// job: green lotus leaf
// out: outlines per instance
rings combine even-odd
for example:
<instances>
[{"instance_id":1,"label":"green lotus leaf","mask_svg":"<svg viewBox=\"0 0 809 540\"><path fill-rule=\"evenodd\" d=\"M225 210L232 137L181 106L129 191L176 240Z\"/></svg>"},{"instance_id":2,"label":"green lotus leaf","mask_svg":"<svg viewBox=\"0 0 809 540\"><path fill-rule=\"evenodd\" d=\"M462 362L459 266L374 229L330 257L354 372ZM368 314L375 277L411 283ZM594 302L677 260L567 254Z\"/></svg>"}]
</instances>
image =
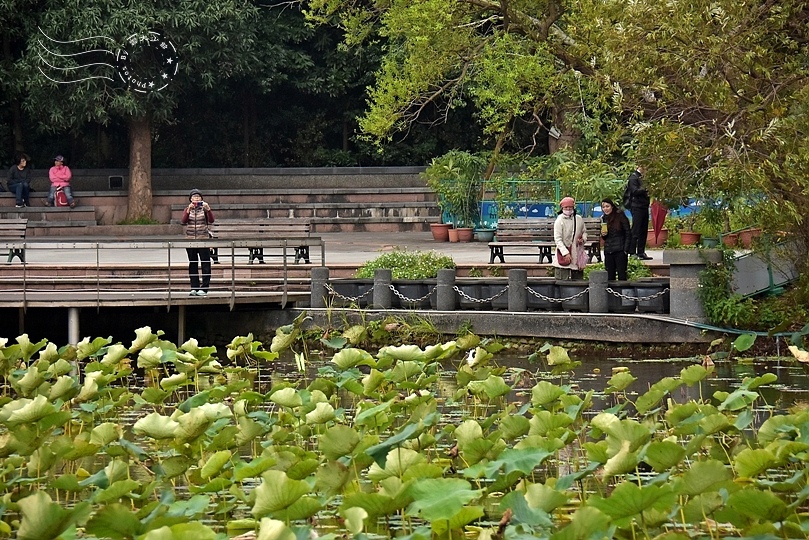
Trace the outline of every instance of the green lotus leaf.
<instances>
[{"instance_id":1,"label":"green lotus leaf","mask_svg":"<svg viewBox=\"0 0 809 540\"><path fill-rule=\"evenodd\" d=\"M66 401L70 399L78 393L79 387L75 380L71 376L63 375L58 377L51 387L48 393L48 400L52 402L59 399Z\"/></svg>"},{"instance_id":2,"label":"green lotus leaf","mask_svg":"<svg viewBox=\"0 0 809 540\"><path fill-rule=\"evenodd\" d=\"M563 493L553 488L543 484L528 484L524 495L526 501L531 508L542 510L543 512L550 513L556 509L568 503L568 497Z\"/></svg>"},{"instance_id":3,"label":"green lotus leaf","mask_svg":"<svg viewBox=\"0 0 809 540\"><path fill-rule=\"evenodd\" d=\"M301 406L303 402L299 393L294 388L288 387L275 392L268 398L273 402L284 407L293 408Z\"/></svg>"},{"instance_id":4,"label":"green lotus leaf","mask_svg":"<svg viewBox=\"0 0 809 540\"><path fill-rule=\"evenodd\" d=\"M163 439L174 438L179 431L180 424L176 421L167 416L163 416L155 412L148 415L138 420L133 427L134 432L143 435L156 439Z\"/></svg>"},{"instance_id":5,"label":"green lotus leaf","mask_svg":"<svg viewBox=\"0 0 809 540\"><path fill-rule=\"evenodd\" d=\"M610 518L595 507L585 506L575 511L568 525L564 528L551 536L551 540L567 540L597 538L609 538L615 535L610 532L611 526L611 522Z\"/></svg>"},{"instance_id":6,"label":"green lotus leaf","mask_svg":"<svg viewBox=\"0 0 809 540\"><path fill-rule=\"evenodd\" d=\"M345 493L354 476L352 470L342 463L338 461L330 461L320 466L315 473L315 490L320 493L323 493L330 497L339 495Z\"/></svg>"},{"instance_id":7,"label":"green lotus leaf","mask_svg":"<svg viewBox=\"0 0 809 540\"><path fill-rule=\"evenodd\" d=\"M255 490L255 503L251 512L257 519L286 510L310 491L309 485L303 481L290 479L283 471L275 470L269 470L262 475L262 482Z\"/></svg>"},{"instance_id":8,"label":"green lotus leaf","mask_svg":"<svg viewBox=\"0 0 809 540\"><path fill-rule=\"evenodd\" d=\"M773 416L767 419L761 426L758 431L759 442L763 445L769 444L777 439L792 440L802 440L809 443L809 429L803 426L809 425L809 411L804 411L797 414L792 414L780 416Z\"/></svg>"},{"instance_id":9,"label":"green lotus leaf","mask_svg":"<svg viewBox=\"0 0 809 540\"><path fill-rule=\"evenodd\" d=\"M389 377L392 382L397 383L402 383L406 381L413 381L419 378L424 372L424 366L422 363L413 361L399 361L389 372Z\"/></svg>"},{"instance_id":10,"label":"green lotus leaf","mask_svg":"<svg viewBox=\"0 0 809 540\"><path fill-rule=\"evenodd\" d=\"M344 507L362 507L368 514L368 522L370 522L384 516L395 514L410 504L413 500L407 489L400 489L394 493L353 493L346 496L344 500Z\"/></svg>"},{"instance_id":11,"label":"green lotus leaf","mask_svg":"<svg viewBox=\"0 0 809 540\"><path fill-rule=\"evenodd\" d=\"M374 482L379 482L390 477L402 478L409 468L419 464L426 463L426 458L418 452L414 450L402 448L392 450L387 454L384 467L375 462L370 468L368 472L368 478Z\"/></svg>"},{"instance_id":12,"label":"green lotus leaf","mask_svg":"<svg viewBox=\"0 0 809 540\"><path fill-rule=\"evenodd\" d=\"M741 388L749 390L753 390L761 386L777 382L778 378L776 374L770 373L766 373L760 376L748 378L743 379L741 386Z\"/></svg>"},{"instance_id":13,"label":"green lotus leaf","mask_svg":"<svg viewBox=\"0 0 809 540\"><path fill-rule=\"evenodd\" d=\"M692 524L702 524L706 516L711 516L718 510L724 507L725 503L725 498L719 492L707 492L695 496L689 497L687 502L682 509L682 514L685 522Z\"/></svg>"},{"instance_id":14,"label":"green lotus leaf","mask_svg":"<svg viewBox=\"0 0 809 540\"><path fill-rule=\"evenodd\" d=\"M735 456L733 465L738 477L747 478L752 478L757 476L777 463L776 457L767 449L758 449L746 448Z\"/></svg>"},{"instance_id":15,"label":"green lotus leaf","mask_svg":"<svg viewBox=\"0 0 809 540\"><path fill-rule=\"evenodd\" d=\"M335 419L335 411L331 404L321 402L316 405L315 409L305 415L305 420L307 424L323 424Z\"/></svg>"},{"instance_id":16,"label":"green lotus leaf","mask_svg":"<svg viewBox=\"0 0 809 540\"><path fill-rule=\"evenodd\" d=\"M399 446L406 441L414 437L419 429L419 424L406 424L398 433L378 444L370 447L366 449L366 453L373 458L377 465L381 467L385 467L385 463L388 455L388 451Z\"/></svg>"},{"instance_id":17,"label":"green lotus leaf","mask_svg":"<svg viewBox=\"0 0 809 540\"><path fill-rule=\"evenodd\" d=\"M364 528L364 520L368 518L368 512L364 509L360 507L351 507L341 511L341 515L344 519L345 523L345 527L350 534L355 535L359 534Z\"/></svg>"},{"instance_id":18,"label":"green lotus leaf","mask_svg":"<svg viewBox=\"0 0 809 540\"><path fill-rule=\"evenodd\" d=\"M378 359L387 358L395 360L406 361L422 362L426 361L426 356L423 350L416 345L401 345L399 346L387 346L380 349L377 355Z\"/></svg>"},{"instance_id":19,"label":"green lotus leaf","mask_svg":"<svg viewBox=\"0 0 809 540\"><path fill-rule=\"evenodd\" d=\"M69 460L67 461L75 460L94 455L100 450L100 446L89 443L90 442L82 437L86 434L81 434L73 440L73 444L69 451L64 455L64 459Z\"/></svg>"},{"instance_id":20,"label":"green lotus leaf","mask_svg":"<svg viewBox=\"0 0 809 540\"><path fill-rule=\"evenodd\" d=\"M333 356L332 362L340 368L344 370L361 365L373 367L376 365L375 359L365 350L357 348L349 348L341 350Z\"/></svg>"},{"instance_id":21,"label":"green lotus leaf","mask_svg":"<svg viewBox=\"0 0 809 540\"><path fill-rule=\"evenodd\" d=\"M532 388L532 396L531 401L534 406L545 406L557 400L558 398L566 393L564 389L547 381L541 381Z\"/></svg>"},{"instance_id":22,"label":"green lotus leaf","mask_svg":"<svg viewBox=\"0 0 809 540\"><path fill-rule=\"evenodd\" d=\"M118 342L108 348L100 363L106 366L113 366L118 364L122 359L126 358L129 353L128 349Z\"/></svg>"},{"instance_id":23,"label":"green lotus leaf","mask_svg":"<svg viewBox=\"0 0 809 540\"><path fill-rule=\"evenodd\" d=\"M336 336L329 339L321 338L319 342L331 349L338 350L344 348L348 343L348 339L338 336Z\"/></svg>"},{"instance_id":24,"label":"green lotus leaf","mask_svg":"<svg viewBox=\"0 0 809 540\"><path fill-rule=\"evenodd\" d=\"M89 517L90 509L89 503L80 503L70 510L62 508L59 504L53 503L50 496L43 491L38 491L32 495L19 500L18 504L22 515L22 520L17 535L17 540L39 540L56 538L72 525Z\"/></svg>"},{"instance_id":25,"label":"green lotus leaf","mask_svg":"<svg viewBox=\"0 0 809 540\"><path fill-rule=\"evenodd\" d=\"M294 532L281 521L268 518L261 518L259 532L256 540L297 540L297 537Z\"/></svg>"},{"instance_id":26,"label":"green lotus leaf","mask_svg":"<svg viewBox=\"0 0 809 540\"><path fill-rule=\"evenodd\" d=\"M463 336L459 337L455 340L455 345L458 349L463 350L467 350L475 348L479 345L481 340L479 336L475 334L470 333Z\"/></svg>"},{"instance_id":27,"label":"green lotus leaf","mask_svg":"<svg viewBox=\"0 0 809 540\"><path fill-rule=\"evenodd\" d=\"M200 474L201 478L207 480L219 472L232 458L232 452L228 450L223 450L217 452L210 456L201 469Z\"/></svg>"},{"instance_id":28,"label":"green lotus leaf","mask_svg":"<svg viewBox=\"0 0 809 540\"><path fill-rule=\"evenodd\" d=\"M158 339L159 335L162 335L162 331L158 331L158 335L153 334L150 327L146 326L135 330L136 338L132 343L129 349L129 352L134 353L135 351L139 351L143 349L148 345Z\"/></svg>"},{"instance_id":29,"label":"green lotus leaf","mask_svg":"<svg viewBox=\"0 0 809 540\"><path fill-rule=\"evenodd\" d=\"M637 452L631 451L632 445L629 440L620 441L620 446L616 449L610 448L611 457L607 461L604 466L603 474L606 477L628 473L635 470L640 460Z\"/></svg>"},{"instance_id":30,"label":"green lotus leaf","mask_svg":"<svg viewBox=\"0 0 809 540\"><path fill-rule=\"evenodd\" d=\"M746 488L730 494L727 500L725 508L716 512L717 518L731 523L739 527L758 522L769 522L774 523L782 521L792 512L783 501L772 492L753 488Z\"/></svg>"},{"instance_id":31,"label":"green lotus leaf","mask_svg":"<svg viewBox=\"0 0 809 540\"><path fill-rule=\"evenodd\" d=\"M48 363L57 362L59 359L59 354L57 346L53 343L48 342L45 347L45 348L41 350L39 355L38 362L43 362ZM49 366L48 373L53 374ZM2 354L0 351L0 358L2 358ZM1 344L0 348L2 348Z\"/></svg>"},{"instance_id":32,"label":"green lotus leaf","mask_svg":"<svg viewBox=\"0 0 809 540\"><path fill-rule=\"evenodd\" d=\"M471 381L467 387L470 392L474 395L480 395L485 394L490 400L507 394L511 391L511 387L507 385L502 377L493 375L489 375L484 381Z\"/></svg>"},{"instance_id":33,"label":"green lotus leaf","mask_svg":"<svg viewBox=\"0 0 809 540\"><path fill-rule=\"evenodd\" d=\"M526 497L528 495L516 490L508 493L501 500L500 505L501 509L511 509L514 520L532 527L540 526L550 528L553 524L547 512L538 507L533 506L528 503Z\"/></svg>"},{"instance_id":34,"label":"green lotus leaf","mask_svg":"<svg viewBox=\"0 0 809 540\"><path fill-rule=\"evenodd\" d=\"M605 514L611 517L622 527L624 521L638 516L643 512L650 509L669 510L675 505L677 497L669 484L641 486L629 481L624 481L617 485L608 498L593 497L588 500L588 504L597 508Z\"/></svg>"},{"instance_id":35,"label":"green lotus leaf","mask_svg":"<svg viewBox=\"0 0 809 540\"><path fill-rule=\"evenodd\" d=\"M171 395L171 392L167 391L154 387L150 387L143 390L141 396L145 402L153 404L159 404L163 403L166 398Z\"/></svg>"},{"instance_id":36,"label":"green lotus leaf","mask_svg":"<svg viewBox=\"0 0 809 540\"><path fill-rule=\"evenodd\" d=\"M169 377L161 379L159 384L161 388L167 391L173 390L188 383L188 377L186 373L178 373Z\"/></svg>"},{"instance_id":37,"label":"green lotus leaf","mask_svg":"<svg viewBox=\"0 0 809 540\"><path fill-rule=\"evenodd\" d=\"M189 486L189 491L192 493L202 494L207 493L221 493L226 492L233 483L231 479L225 476L218 476L207 483L202 485L193 485Z\"/></svg>"},{"instance_id":38,"label":"green lotus leaf","mask_svg":"<svg viewBox=\"0 0 809 540\"><path fill-rule=\"evenodd\" d=\"M121 498L126 497L132 492L136 490L140 487L140 483L131 479L123 479L113 483L107 488L97 493L93 498L94 502L99 503L103 503L117 500Z\"/></svg>"},{"instance_id":39,"label":"green lotus leaf","mask_svg":"<svg viewBox=\"0 0 809 540\"><path fill-rule=\"evenodd\" d=\"M529 435L554 436L554 432L566 428L573 423L574 420L566 414L562 413L558 413L554 414L549 411L541 410L536 413L529 421L530 428Z\"/></svg>"},{"instance_id":40,"label":"green lotus leaf","mask_svg":"<svg viewBox=\"0 0 809 540\"><path fill-rule=\"evenodd\" d=\"M31 343L28 334L23 334L16 338L22 358L28 363L34 354L47 344L47 340L44 339L36 343Z\"/></svg>"},{"instance_id":41,"label":"green lotus leaf","mask_svg":"<svg viewBox=\"0 0 809 540\"><path fill-rule=\"evenodd\" d=\"M683 382L688 386L692 386L704 379L712 372L712 369L707 369L698 364L693 364L681 370L680 377Z\"/></svg>"},{"instance_id":42,"label":"green lotus leaf","mask_svg":"<svg viewBox=\"0 0 809 540\"><path fill-rule=\"evenodd\" d=\"M109 538L117 540L122 540L136 537L141 531L141 523L137 516L126 506L122 504L117 503L101 507L91 518L86 525L86 532L99 538Z\"/></svg>"},{"instance_id":43,"label":"green lotus leaf","mask_svg":"<svg viewBox=\"0 0 809 540\"><path fill-rule=\"evenodd\" d=\"M376 369L371 369L368 375L362 378L363 390L363 395L370 396L386 381L385 375Z\"/></svg>"},{"instance_id":44,"label":"green lotus leaf","mask_svg":"<svg viewBox=\"0 0 809 540\"><path fill-rule=\"evenodd\" d=\"M760 396L755 392L738 389L729 394L725 392L715 392L714 397L723 402L717 408L721 411L736 411L748 408Z\"/></svg>"},{"instance_id":45,"label":"green lotus leaf","mask_svg":"<svg viewBox=\"0 0 809 540\"><path fill-rule=\"evenodd\" d=\"M611 377L608 382L609 388L605 389L605 393L611 393L624 391L629 386L638 379L627 372L618 372Z\"/></svg>"},{"instance_id":46,"label":"green lotus leaf","mask_svg":"<svg viewBox=\"0 0 809 540\"><path fill-rule=\"evenodd\" d=\"M481 438L469 441L462 446L459 445L464 464L468 466L474 465L488 458L495 459L499 453L503 448L494 441L481 437Z\"/></svg>"},{"instance_id":47,"label":"green lotus leaf","mask_svg":"<svg viewBox=\"0 0 809 540\"><path fill-rule=\"evenodd\" d=\"M357 413L354 420L356 425L361 426L367 424L373 426L380 426L387 423L387 416L385 413L391 408L392 404L389 400L372 406L370 401L364 401L359 403L356 409Z\"/></svg>"},{"instance_id":48,"label":"green lotus leaf","mask_svg":"<svg viewBox=\"0 0 809 540\"><path fill-rule=\"evenodd\" d=\"M425 348L425 355L426 359L439 362L450 359L458 352L459 348L454 340L445 343ZM436 355L437 350L440 354Z\"/></svg>"},{"instance_id":49,"label":"green lotus leaf","mask_svg":"<svg viewBox=\"0 0 809 540\"><path fill-rule=\"evenodd\" d=\"M75 492L80 491L84 489L79 483L77 476L74 474L66 474L57 476L50 485L53 489Z\"/></svg>"},{"instance_id":50,"label":"green lotus leaf","mask_svg":"<svg viewBox=\"0 0 809 540\"><path fill-rule=\"evenodd\" d=\"M244 357L252 355L253 351L261 344L258 342L254 342L252 333L250 333L246 336L236 336L226 347L226 355L228 359L232 359L240 357Z\"/></svg>"},{"instance_id":51,"label":"green lotus leaf","mask_svg":"<svg viewBox=\"0 0 809 540\"><path fill-rule=\"evenodd\" d=\"M253 440L257 437L264 435L270 429L268 425L265 425L249 418L242 417L237 420L237 425L238 431L234 441L238 445L242 445Z\"/></svg>"},{"instance_id":52,"label":"green lotus leaf","mask_svg":"<svg viewBox=\"0 0 809 540\"><path fill-rule=\"evenodd\" d=\"M35 423L41 419L57 411L53 404L49 402L45 396L40 395L32 399L23 398L6 404L0 411L0 422L5 422L10 428L20 424L26 424Z\"/></svg>"},{"instance_id":53,"label":"green lotus leaf","mask_svg":"<svg viewBox=\"0 0 809 540\"><path fill-rule=\"evenodd\" d=\"M649 444L642 456L643 461L652 466L655 471L662 472L669 470L679 464L685 456L685 449L680 445L671 441L666 440L664 441L654 441Z\"/></svg>"},{"instance_id":54,"label":"green lotus leaf","mask_svg":"<svg viewBox=\"0 0 809 540\"><path fill-rule=\"evenodd\" d=\"M751 348L755 342L756 338L756 334L752 333L740 334L733 342L731 346L739 352L743 352Z\"/></svg>"},{"instance_id":55,"label":"green lotus leaf","mask_svg":"<svg viewBox=\"0 0 809 540\"><path fill-rule=\"evenodd\" d=\"M274 353L279 353L291 347L300 334L300 329L296 326L284 332L284 327L281 327L276 330L276 334L273 338L271 344L270 351Z\"/></svg>"},{"instance_id":56,"label":"green lotus leaf","mask_svg":"<svg viewBox=\"0 0 809 540\"><path fill-rule=\"evenodd\" d=\"M27 370L24 376L14 382L14 386L24 397L31 397L36 389L45 382L45 378L36 365L32 365Z\"/></svg>"},{"instance_id":57,"label":"green lotus leaf","mask_svg":"<svg viewBox=\"0 0 809 540\"><path fill-rule=\"evenodd\" d=\"M73 365L69 362L62 358L60 358L50 365L47 372L51 377L58 377L69 374L73 369Z\"/></svg>"},{"instance_id":58,"label":"green lotus leaf","mask_svg":"<svg viewBox=\"0 0 809 540\"><path fill-rule=\"evenodd\" d=\"M476 420L468 419L460 423L453 432L453 435L458 443L459 449L463 450L469 443L483 438L483 431L480 425Z\"/></svg>"},{"instance_id":59,"label":"green lotus leaf","mask_svg":"<svg viewBox=\"0 0 809 540\"><path fill-rule=\"evenodd\" d=\"M138 355L137 366L142 369L154 369L160 366L163 361L164 350L156 346L141 349Z\"/></svg>"},{"instance_id":60,"label":"green lotus leaf","mask_svg":"<svg viewBox=\"0 0 809 540\"><path fill-rule=\"evenodd\" d=\"M194 408L193 411L200 411L208 420L213 421L225 418L229 418L233 417L233 411L225 404L220 402L218 403L205 403Z\"/></svg>"},{"instance_id":61,"label":"green lotus leaf","mask_svg":"<svg viewBox=\"0 0 809 540\"><path fill-rule=\"evenodd\" d=\"M102 338L98 337L91 342L86 338L76 345L77 353L77 360L81 361L87 358L93 358L99 355L99 351L111 343L111 338Z\"/></svg>"},{"instance_id":62,"label":"green lotus leaf","mask_svg":"<svg viewBox=\"0 0 809 540\"><path fill-rule=\"evenodd\" d=\"M479 506L465 506L449 520L439 520L431 523L431 527L436 536L441 538L448 537L447 533L450 531L462 530L465 526L482 517L485 513L483 507Z\"/></svg>"},{"instance_id":63,"label":"green lotus leaf","mask_svg":"<svg viewBox=\"0 0 809 540\"><path fill-rule=\"evenodd\" d=\"M362 325L355 325L350 327L343 332L342 337L350 343L355 346L365 340L367 336L367 329Z\"/></svg>"},{"instance_id":64,"label":"green lotus leaf","mask_svg":"<svg viewBox=\"0 0 809 540\"><path fill-rule=\"evenodd\" d=\"M110 422L100 424L91 430L90 442L100 446L104 446L123 437L123 428L117 424Z\"/></svg>"},{"instance_id":65,"label":"green lotus leaf","mask_svg":"<svg viewBox=\"0 0 809 540\"><path fill-rule=\"evenodd\" d=\"M498 427L501 435L504 439L513 440L518 438L528 433L531 426L530 425L529 419L519 415L509 415L502 419Z\"/></svg>"},{"instance_id":66,"label":"green lotus leaf","mask_svg":"<svg viewBox=\"0 0 809 540\"><path fill-rule=\"evenodd\" d=\"M619 447L624 449L624 442L630 442L628 450L634 452L641 446L648 442L652 435L652 430L648 426L641 424L635 420L627 419L618 420L615 416L608 413L601 413L593 419L592 424L608 435L607 439L611 452L615 452Z\"/></svg>"},{"instance_id":67,"label":"green lotus leaf","mask_svg":"<svg viewBox=\"0 0 809 540\"><path fill-rule=\"evenodd\" d=\"M554 453L542 448L508 448L499 453L496 460L490 461L486 466L487 478L495 478L498 474L500 470L506 474L514 472L522 473L522 475L530 475L534 470L538 466Z\"/></svg>"},{"instance_id":68,"label":"green lotus leaf","mask_svg":"<svg viewBox=\"0 0 809 540\"><path fill-rule=\"evenodd\" d=\"M473 490L470 483L465 480L454 478L442 478L438 479L425 479L415 481L411 486L409 491L414 500L406 510L409 515L419 516L428 521L445 520L451 519L458 514L465 505L472 501L477 499L483 494L483 490Z\"/></svg>"},{"instance_id":69,"label":"green lotus leaf","mask_svg":"<svg viewBox=\"0 0 809 540\"><path fill-rule=\"evenodd\" d=\"M270 468L275 465L276 461L274 458L265 456L263 457L258 457L247 463L238 462L234 468L234 480L241 482L246 479L258 477Z\"/></svg>"},{"instance_id":70,"label":"green lotus leaf","mask_svg":"<svg viewBox=\"0 0 809 540\"><path fill-rule=\"evenodd\" d=\"M569 364L571 363L571 360L566 349L560 346L553 346L548 350L547 357L547 361L549 366L557 366Z\"/></svg>"},{"instance_id":71,"label":"green lotus leaf","mask_svg":"<svg viewBox=\"0 0 809 540\"><path fill-rule=\"evenodd\" d=\"M359 433L350 427L342 425L336 425L325 431L319 438L319 450L330 460L335 460L341 457L351 455L359 443L360 439Z\"/></svg>"},{"instance_id":72,"label":"green lotus leaf","mask_svg":"<svg viewBox=\"0 0 809 540\"><path fill-rule=\"evenodd\" d=\"M186 456L173 456L163 460L159 465L158 468L159 475L165 478L172 478L186 473L186 472L195 462Z\"/></svg>"},{"instance_id":73,"label":"green lotus leaf","mask_svg":"<svg viewBox=\"0 0 809 540\"><path fill-rule=\"evenodd\" d=\"M150 531L138 539L140 540L217 540L217 535L213 530L199 522L190 522L188 523L181 523L170 526L164 526Z\"/></svg>"},{"instance_id":74,"label":"green lotus leaf","mask_svg":"<svg viewBox=\"0 0 809 540\"><path fill-rule=\"evenodd\" d=\"M188 413L177 416L177 421L179 425L176 435L177 439L184 442L190 442L203 434L214 420L208 417L201 408L194 408Z\"/></svg>"},{"instance_id":75,"label":"green lotus leaf","mask_svg":"<svg viewBox=\"0 0 809 540\"><path fill-rule=\"evenodd\" d=\"M494 355L488 351L479 346L472 350L471 349L465 360L467 367L473 368L485 366Z\"/></svg>"},{"instance_id":76,"label":"green lotus leaf","mask_svg":"<svg viewBox=\"0 0 809 540\"><path fill-rule=\"evenodd\" d=\"M732 482L732 474L724 464L716 460L694 462L691 467L682 477L683 483L681 490L684 494L692 496L707 492L713 492L725 487Z\"/></svg>"}]
</instances>

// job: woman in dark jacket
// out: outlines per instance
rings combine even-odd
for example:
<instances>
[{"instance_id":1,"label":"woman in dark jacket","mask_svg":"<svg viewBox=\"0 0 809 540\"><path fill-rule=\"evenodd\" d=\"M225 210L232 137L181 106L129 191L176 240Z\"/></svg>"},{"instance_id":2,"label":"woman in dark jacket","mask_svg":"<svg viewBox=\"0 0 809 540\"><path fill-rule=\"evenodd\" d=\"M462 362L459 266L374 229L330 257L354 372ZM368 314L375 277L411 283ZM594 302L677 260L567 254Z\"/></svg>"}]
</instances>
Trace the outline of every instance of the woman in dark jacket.
<instances>
[{"instance_id":1,"label":"woman in dark jacket","mask_svg":"<svg viewBox=\"0 0 809 540\"><path fill-rule=\"evenodd\" d=\"M629 221L624 212L608 197L601 201L601 207L603 212L601 234L604 241L604 260L606 269L608 273L608 280L623 280L627 279L628 252L631 244L631 230Z\"/></svg>"}]
</instances>

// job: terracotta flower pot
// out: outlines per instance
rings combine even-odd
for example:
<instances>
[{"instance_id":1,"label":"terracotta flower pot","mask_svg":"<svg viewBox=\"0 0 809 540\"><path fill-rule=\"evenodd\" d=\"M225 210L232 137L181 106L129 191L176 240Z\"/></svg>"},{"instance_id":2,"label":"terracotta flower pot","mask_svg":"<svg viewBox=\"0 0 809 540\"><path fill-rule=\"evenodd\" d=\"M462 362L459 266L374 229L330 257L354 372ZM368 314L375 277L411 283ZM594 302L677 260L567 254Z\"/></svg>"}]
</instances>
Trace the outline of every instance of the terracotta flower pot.
<instances>
[{"instance_id":1,"label":"terracotta flower pot","mask_svg":"<svg viewBox=\"0 0 809 540\"><path fill-rule=\"evenodd\" d=\"M735 247L738 242L738 233L729 233L722 235L722 240L723 244L727 247Z\"/></svg>"},{"instance_id":2,"label":"terracotta flower pot","mask_svg":"<svg viewBox=\"0 0 809 540\"><path fill-rule=\"evenodd\" d=\"M668 229L664 229L666 228L660 230L659 234L655 240L655 233L653 229L649 229L647 232L647 239L646 243L647 247L652 248L658 248L662 246L668 239Z\"/></svg>"},{"instance_id":3,"label":"terracotta flower pot","mask_svg":"<svg viewBox=\"0 0 809 540\"><path fill-rule=\"evenodd\" d=\"M459 238L458 229L453 228L449 228L447 232L448 232L448 236L449 242L458 242Z\"/></svg>"},{"instance_id":4,"label":"terracotta flower pot","mask_svg":"<svg viewBox=\"0 0 809 540\"><path fill-rule=\"evenodd\" d=\"M448 231L452 226L452 224L438 223L431 223L430 226L434 241L439 242L447 242L449 239L449 235Z\"/></svg>"},{"instance_id":5,"label":"terracotta flower pot","mask_svg":"<svg viewBox=\"0 0 809 540\"><path fill-rule=\"evenodd\" d=\"M750 249L754 240L762 235L762 230L758 228L751 228L739 232L739 243L742 247L746 249Z\"/></svg>"},{"instance_id":6,"label":"terracotta flower pot","mask_svg":"<svg viewBox=\"0 0 809 540\"><path fill-rule=\"evenodd\" d=\"M701 237L701 233L696 232L692 231L680 231L680 241L681 245L695 245L699 243Z\"/></svg>"},{"instance_id":7,"label":"terracotta flower pot","mask_svg":"<svg viewBox=\"0 0 809 540\"><path fill-rule=\"evenodd\" d=\"M472 242L474 235L474 229L470 227L462 227L457 229L458 233L458 240L461 242Z\"/></svg>"}]
</instances>

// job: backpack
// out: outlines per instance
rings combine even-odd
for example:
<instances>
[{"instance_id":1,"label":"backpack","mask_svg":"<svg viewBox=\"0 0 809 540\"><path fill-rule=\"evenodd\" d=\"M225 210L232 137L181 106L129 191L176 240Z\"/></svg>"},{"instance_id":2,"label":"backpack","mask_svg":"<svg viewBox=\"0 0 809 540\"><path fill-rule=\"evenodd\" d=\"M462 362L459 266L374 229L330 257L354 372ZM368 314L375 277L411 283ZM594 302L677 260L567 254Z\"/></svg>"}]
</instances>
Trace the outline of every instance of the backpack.
<instances>
[{"instance_id":1,"label":"backpack","mask_svg":"<svg viewBox=\"0 0 809 540\"><path fill-rule=\"evenodd\" d=\"M60 187L56 189L54 196L54 207L65 207L69 206L68 200L63 188Z\"/></svg>"}]
</instances>

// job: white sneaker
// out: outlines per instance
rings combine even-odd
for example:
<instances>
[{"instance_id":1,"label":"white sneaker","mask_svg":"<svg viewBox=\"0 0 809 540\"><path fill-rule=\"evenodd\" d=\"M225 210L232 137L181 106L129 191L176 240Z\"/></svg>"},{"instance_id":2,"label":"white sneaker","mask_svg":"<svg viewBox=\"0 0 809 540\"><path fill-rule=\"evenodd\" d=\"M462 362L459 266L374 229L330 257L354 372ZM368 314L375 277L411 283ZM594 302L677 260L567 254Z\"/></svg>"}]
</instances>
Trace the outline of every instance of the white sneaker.
<instances>
[{"instance_id":1,"label":"white sneaker","mask_svg":"<svg viewBox=\"0 0 809 540\"><path fill-rule=\"evenodd\" d=\"M207 296L208 292L204 290L198 290L197 292L197 296Z\"/></svg>"},{"instance_id":2,"label":"white sneaker","mask_svg":"<svg viewBox=\"0 0 809 540\"><path fill-rule=\"evenodd\" d=\"M199 292L200 291L194 290L192 289L189 294L189 296L197 296Z\"/></svg>"}]
</instances>

